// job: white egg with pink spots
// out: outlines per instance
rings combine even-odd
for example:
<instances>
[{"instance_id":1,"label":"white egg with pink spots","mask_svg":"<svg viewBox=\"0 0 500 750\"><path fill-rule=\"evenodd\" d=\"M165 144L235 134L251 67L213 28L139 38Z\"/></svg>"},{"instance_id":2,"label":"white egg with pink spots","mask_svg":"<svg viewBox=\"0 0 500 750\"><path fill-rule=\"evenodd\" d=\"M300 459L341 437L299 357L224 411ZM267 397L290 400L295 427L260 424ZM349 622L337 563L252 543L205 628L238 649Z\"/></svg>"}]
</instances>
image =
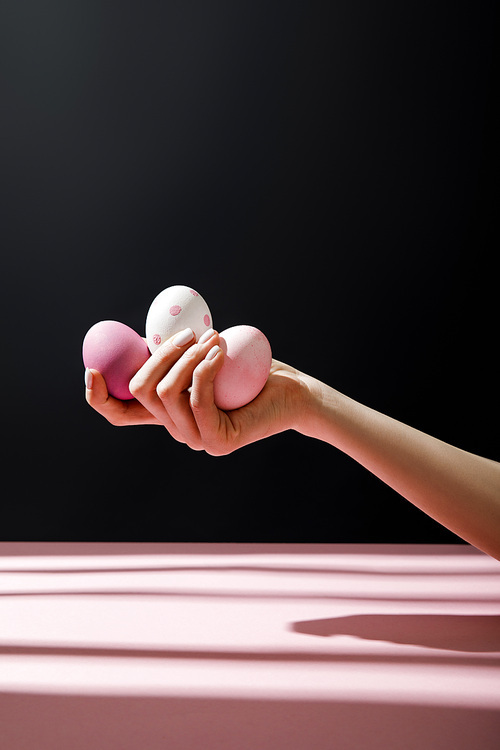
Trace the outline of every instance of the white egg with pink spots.
<instances>
[{"instance_id":1,"label":"white egg with pink spots","mask_svg":"<svg viewBox=\"0 0 500 750\"><path fill-rule=\"evenodd\" d=\"M200 294L190 287L176 284L161 291L153 301L147 314L146 323L146 338L149 349L152 353L162 344L173 335L189 327L193 330L197 341L206 330L212 327L212 317L208 305Z\"/></svg>"},{"instance_id":2,"label":"white egg with pink spots","mask_svg":"<svg viewBox=\"0 0 500 750\"><path fill-rule=\"evenodd\" d=\"M252 326L244 325L238 325L225 330L220 335L220 346L224 353L224 362L214 381L214 399L216 404L220 409L228 411L242 407L255 399L264 387L269 376L272 359L271 346L266 336L258 329Z\"/></svg>"}]
</instances>

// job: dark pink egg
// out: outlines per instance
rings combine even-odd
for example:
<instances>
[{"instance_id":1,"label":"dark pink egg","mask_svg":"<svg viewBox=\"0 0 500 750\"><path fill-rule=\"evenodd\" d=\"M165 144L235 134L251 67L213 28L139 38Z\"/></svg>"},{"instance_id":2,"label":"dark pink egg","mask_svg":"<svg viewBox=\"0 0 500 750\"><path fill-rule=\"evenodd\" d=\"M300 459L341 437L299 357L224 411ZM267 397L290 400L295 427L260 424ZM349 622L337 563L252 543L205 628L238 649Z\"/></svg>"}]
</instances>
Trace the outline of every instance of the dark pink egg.
<instances>
[{"instance_id":1,"label":"dark pink egg","mask_svg":"<svg viewBox=\"0 0 500 750\"><path fill-rule=\"evenodd\" d=\"M106 320L97 323L88 330L83 342L83 360L85 367L98 370L106 380L108 391L112 396L121 400L128 400L133 398L129 388L129 382L150 356L149 350L146 343L136 331L122 323L117 321Z\"/></svg>"}]
</instances>

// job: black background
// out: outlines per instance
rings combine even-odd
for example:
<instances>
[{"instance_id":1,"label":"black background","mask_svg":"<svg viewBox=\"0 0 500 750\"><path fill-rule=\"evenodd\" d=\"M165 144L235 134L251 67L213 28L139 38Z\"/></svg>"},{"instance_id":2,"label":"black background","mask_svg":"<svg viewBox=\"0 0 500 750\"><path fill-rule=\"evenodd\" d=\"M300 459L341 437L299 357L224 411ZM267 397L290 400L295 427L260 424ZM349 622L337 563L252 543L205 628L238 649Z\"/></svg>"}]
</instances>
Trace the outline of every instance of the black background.
<instances>
[{"instance_id":1,"label":"black background","mask_svg":"<svg viewBox=\"0 0 500 750\"><path fill-rule=\"evenodd\" d=\"M87 329L99 319L119 319L142 333L148 305L162 288L179 283L195 287L207 300L218 330L243 322L262 328L272 343L274 356L321 379L359 401L465 449L499 460L497 214L494 102L498 79L493 74L498 42L493 2L325 2L233 1L119 2L60 0L4 3L0 25L2 66L1 166L3 348L2 384L3 464L2 534L3 539L171 541L455 541L454 537L331 446L288 432L220 458L192 452L157 427L113 428L84 403L81 343Z\"/></svg>"}]
</instances>

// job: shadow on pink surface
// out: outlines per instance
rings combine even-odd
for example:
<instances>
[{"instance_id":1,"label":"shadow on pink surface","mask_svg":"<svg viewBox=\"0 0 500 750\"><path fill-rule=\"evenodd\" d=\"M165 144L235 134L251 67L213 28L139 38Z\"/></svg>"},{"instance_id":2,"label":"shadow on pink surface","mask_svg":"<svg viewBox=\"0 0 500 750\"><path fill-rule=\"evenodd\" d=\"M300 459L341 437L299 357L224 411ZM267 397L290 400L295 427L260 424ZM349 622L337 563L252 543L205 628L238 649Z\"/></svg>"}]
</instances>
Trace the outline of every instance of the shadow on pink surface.
<instances>
[{"instance_id":1,"label":"shadow on pink surface","mask_svg":"<svg viewBox=\"0 0 500 750\"><path fill-rule=\"evenodd\" d=\"M331 653L294 650L267 651L225 649L221 650L212 649L206 650L198 649L134 648L118 646L73 646L12 644L0 644L0 656L83 657L105 659L121 658L132 659L155 659L168 661L183 660L214 662L242 662L283 663L300 662L304 663L361 664L384 664L433 666L441 664L466 668L475 666L500 668L500 656L490 655L479 658L458 656L447 653L396 654L357 653ZM484 652L484 649L466 649L474 653Z\"/></svg>"},{"instance_id":2,"label":"shadow on pink surface","mask_svg":"<svg viewBox=\"0 0 500 750\"><path fill-rule=\"evenodd\" d=\"M500 616L492 615L447 615L419 614L366 614L298 622L292 624L292 631L318 637L332 637L342 635L347 635L371 641L381 641L402 644L423 646L427 648L467 652L500 652Z\"/></svg>"},{"instance_id":3,"label":"shadow on pink surface","mask_svg":"<svg viewBox=\"0 0 500 750\"><path fill-rule=\"evenodd\" d=\"M21 694L10 693L0 696L0 720L2 727L2 747L11 750L134 750L141 747L150 750L171 750L201 748L205 750L353 750L368 748L372 750L421 750L425 748L439 748L497 750L500 733L500 714L492 710L365 702L360 703L315 701L181 698Z\"/></svg>"},{"instance_id":4,"label":"shadow on pink surface","mask_svg":"<svg viewBox=\"0 0 500 750\"><path fill-rule=\"evenodd\" d=\"M0 557L45 556L96 556L133 555L137 556L166 554L171 555L225 555L298 554L303 555L346 554L350 555L362 549L371 555L383 555L425 557L429 555L429 545L421 544L394 544L374 543L370 544L340 543L331 544L313 543L259 543L235 542L227 543L207 542L203 543L175 542L147 542L143 543L111 542L0 542ZM458 550L460 555L484 556L483 553L458 539L455 544L432 544L433 554L446 557L456 555Z\"/></svg>"},{"instance_id":5,"label":"shadow on pink surface","mask_svg":"<svg viewBox=\"0 0 500 750\"><path fill-rule=\"evenodd\" d=\"M250 573L295 574L334 575L373 576L407 577L417 575L421 577L431 577L447 575L500 577L500 568L493 570L478 570L440 568L436 563L431 570L411 569L404 568L400 570L392 568L388 570L365 566L354 566L350 568L346 566L314 567L310 566L306 567L278 565L229 565L219 564L217 565L147 565L137 566L123 565L111 567L49 567L8 567L2 564L1 573L24 574L29 573L58 575L85 574L95 575L106 573L133 573L178 572Z\"/></svg>"},{"instance_id":6,"label":"shadow on pink surface","mask_svg":"<svg viewBox=\"0 0 500 750\"><path fill-rule=\"evenodd\" d=\"M433 596L421 596L415 597L382 595L375 593L349 594L342 592L341 597L337 594L321 594L302 592L296 594L292 593L269 592L257 590L253 592L231 592L215 590L209 591L199 589L186 592L177 590L167 591L147 591L134 589L98 590L84 588L80 589L75 588L67 591L55 591L51 589L44 589L37 591L12 591L0 593L0 598L20 597L43 598L50 597L59 598L79 596L88 596L106 598L116 597L159 598L228 600L243 601L259 600L282 601L316 601L320 600L336 602L340 599L347 601L361 601L409 603L442 602L463 604L465 599L440 593ZM498 602L498 594L493 591L490 596L484 595L469 598L474 604ZM310 633L316 635L320 633Z\"/></svg>"}]
</instances>

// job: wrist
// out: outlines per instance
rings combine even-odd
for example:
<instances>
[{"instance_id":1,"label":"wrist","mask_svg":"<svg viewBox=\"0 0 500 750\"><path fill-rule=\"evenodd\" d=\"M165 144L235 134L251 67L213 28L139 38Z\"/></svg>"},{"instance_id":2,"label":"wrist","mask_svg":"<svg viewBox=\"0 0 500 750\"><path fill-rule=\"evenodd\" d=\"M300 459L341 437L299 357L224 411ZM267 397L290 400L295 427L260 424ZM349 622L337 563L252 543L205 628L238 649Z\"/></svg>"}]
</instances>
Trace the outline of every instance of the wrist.
<instances>
[{"instance_id":1,"label":"wrist","mask_svg":"<svg viewBox=\"0 0 500 750\"><path fill-rule=\"evenodd\" d=\"M271 371L271 375L274 383L279 382L280 407L277 411L281 416L279 424L274 424L273 430L277 432L292 429L306 436L332 443L332 428L334 432L336 423L349 400L339 392L322 382L290 366L274 360Z\"/></svg>"},{"instance_id":2,"label":"wrist","mask_svg":"<svg viewBox=\"0 0 500 750\"><path fill-rule=\"evenodd\" d=\"M301 404L295 429L302 434L329 443L339 448L342 441L342 430L351 419L354 402L340 392L311 376L300 374L300 378L302 385Z\"/></svg>"},{"instance_id":3,"label":"wrist","mask_svg":"<svg viewBox=\"0 0 500 750\"><path fill-rule=\"evenodd\" d=\"M300 433L313 438L320 438L321 430L321 424L324 418L325 412L325 407L329 399L328 391L332 390L322 382L308 375L302 373L298 373L298 378L300 386L298 404L296 411L296 417L294 429Z\"/></svg>"}]
</instances>

